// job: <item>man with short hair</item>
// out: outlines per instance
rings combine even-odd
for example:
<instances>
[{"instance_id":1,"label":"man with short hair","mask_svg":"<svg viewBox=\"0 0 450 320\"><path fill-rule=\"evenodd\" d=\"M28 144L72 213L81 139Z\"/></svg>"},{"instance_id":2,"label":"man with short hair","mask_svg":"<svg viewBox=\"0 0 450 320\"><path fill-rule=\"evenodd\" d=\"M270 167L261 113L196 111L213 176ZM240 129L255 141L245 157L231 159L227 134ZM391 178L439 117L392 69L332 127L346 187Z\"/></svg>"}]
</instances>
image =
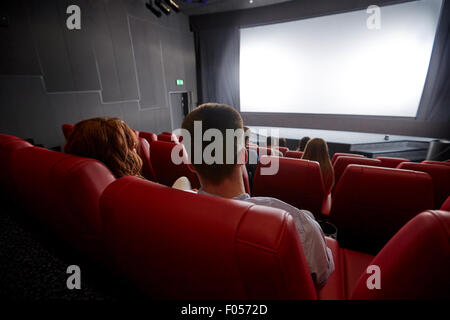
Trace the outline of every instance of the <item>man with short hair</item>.
<instances>
[{"instance_id":1,"label":"man with short hair","mask_svg":"<svg viewBox=\"0 0 450 320\"><path fill-rule=\"evenodd\" d=\"M327 248L323 233L319 225L308 211L298 209L286 203L274 198L264 197L250 197L245 191L242 175L242 166L246 161L246 155L243 134L243 123L240 114L233 108L223 104L210 103L199 106L187 115L181 127L190 133L190 147L187 154L192 158L195 152L200 148L202 153L210 143L202 140L204 132L210 129L221 131L223 139L223 150L215 153L221 154L222 158L213 163L205 161L202 156L201 161L192 161L190 167L198 176L201 186L199 193L209 195L251 202L258 205L263 205L281 209L291 214L298 230L307 262L316 286L320 287L324 285L334 269L334 264L331 250ZM227 135L227 129L242 133L242 135ZM232 150L234 155L228 155L228 159L233 159L233 163L227 162L226 151ZM202 130L193 130L200 122ZM195 137L195 134L201 134L201 137ZM227 144L232 144L233 149Z\"/></svg>"}]
</instances>

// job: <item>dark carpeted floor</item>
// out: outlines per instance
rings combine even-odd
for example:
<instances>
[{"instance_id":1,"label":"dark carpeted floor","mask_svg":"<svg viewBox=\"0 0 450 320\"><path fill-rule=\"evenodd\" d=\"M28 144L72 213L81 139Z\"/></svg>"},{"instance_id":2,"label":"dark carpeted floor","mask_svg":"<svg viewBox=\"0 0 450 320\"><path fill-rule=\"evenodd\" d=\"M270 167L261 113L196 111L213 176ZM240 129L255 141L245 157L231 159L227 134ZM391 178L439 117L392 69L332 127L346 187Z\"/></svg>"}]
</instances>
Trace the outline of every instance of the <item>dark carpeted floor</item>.
<instances>
[{"instance_id":1,"label":"dark carpeted floor","mask_svg":"<svg viewBox=\"0 0 450 320\"><path fill-rule=\"evenodd\" d=\"M29 216L8 205L2 205L0 209L0 299L44 301L60 300L81 301L91 300L98 301L114 301L131 295L118 284L116 279L80 256L64 245L55 237L46 233L42 227L34 222ZM70 275L66 273L68 265L78 265L81 270L81 290L68 290L66 283L67 279ZM7 200L2 202L8 204Z\"/></svg>"}]
</instances>

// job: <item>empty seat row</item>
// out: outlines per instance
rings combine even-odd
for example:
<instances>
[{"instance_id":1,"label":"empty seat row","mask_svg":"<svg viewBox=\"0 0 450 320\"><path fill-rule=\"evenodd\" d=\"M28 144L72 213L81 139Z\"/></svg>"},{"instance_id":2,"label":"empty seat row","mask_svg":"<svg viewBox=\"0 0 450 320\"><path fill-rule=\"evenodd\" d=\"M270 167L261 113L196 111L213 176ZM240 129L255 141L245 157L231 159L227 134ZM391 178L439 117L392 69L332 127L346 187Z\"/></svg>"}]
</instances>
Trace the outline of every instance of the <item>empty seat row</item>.
<instances>
[{"instance_id":1,"label":"empty seat row","mask_svg":"<svg viewBox=\"0 0 450 320\"><path fill-rule=\"evenodd\" d=\"M373 253L378 252L385 243L408 221L422 211L434 208L434 189L431 177L426 173L416 171L350 164L346 168L337 184L332 196L325 194L319 163L312 161L286 158L268 157L262 156L254 178L253 195L274 197L286 202L298 208L309 210L319 219L323 213L338 227L338 239L343 246ZM274 165L277 162L278 170L276 174L262 174L261 171ZM379 160L371 159L372 161L379 162Z\"/></svg>"},{"instance_id":2,"label":"empty seat row","mask_svg":"<svg viewBox=\"0 0 450 320\"><path fill-rule=\"evenodd\" d=\"M323 289L318 290L314 287L298 233L291 216L283 210L255 205L250 203L184 192L136 177L115 178L104 165L97 161L29 146L12 151L9 163L0 170L10 172L17 198L34 215L83 252L100 258L152 298L189 299L365 299L448 298L450 252L449 248L450 212L430 211L422 213L405 225L375 257L340 246L335 240L326 239L335 259L336 269ZM382 270L382 290L368 291L366 284L367 275L366 269L369 264L377 264ZM6 151L1 145L0 136L0 159Z\"/></svg>"}]
</instances>

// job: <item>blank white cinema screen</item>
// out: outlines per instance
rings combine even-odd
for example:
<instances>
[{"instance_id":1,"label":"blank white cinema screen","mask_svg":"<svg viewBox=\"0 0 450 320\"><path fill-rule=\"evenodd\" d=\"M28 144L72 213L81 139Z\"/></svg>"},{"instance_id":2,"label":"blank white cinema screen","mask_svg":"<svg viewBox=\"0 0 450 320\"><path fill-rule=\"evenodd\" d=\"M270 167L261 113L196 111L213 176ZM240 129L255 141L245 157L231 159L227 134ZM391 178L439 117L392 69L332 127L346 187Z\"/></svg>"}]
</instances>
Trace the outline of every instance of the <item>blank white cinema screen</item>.
<instances>
[{"instance_id":1,"label":"blank white cinema screen","mask_svg":"<svg viewBox=\"0 0 450 320\"><path fill-rule=\"evenodd\" d=\"M375 16L365 10L356 11L269 25L240 29L240 99L242 112L268 112L392 116L415 117L421 97L429 64L442 4L442 0L422 0L380 7L379 20L374 20ZM379 30L375 22L379 21Z\"/></svg>"}]
</instances>

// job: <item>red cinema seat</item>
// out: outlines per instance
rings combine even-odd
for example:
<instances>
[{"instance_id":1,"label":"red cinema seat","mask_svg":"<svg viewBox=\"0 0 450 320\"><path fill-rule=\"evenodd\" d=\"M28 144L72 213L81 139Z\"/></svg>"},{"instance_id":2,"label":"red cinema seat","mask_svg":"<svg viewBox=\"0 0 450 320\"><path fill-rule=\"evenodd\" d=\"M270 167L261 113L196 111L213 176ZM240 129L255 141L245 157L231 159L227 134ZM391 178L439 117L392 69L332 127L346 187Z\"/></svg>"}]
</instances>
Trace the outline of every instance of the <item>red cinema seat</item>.
<instances>
[{"instance_id":1,"label":"red cinema seat","mask_svg":"<svg viewBox=\"0 0 450 320\"><path fill-rule=\"evenodd\" d=\"M450 211L450 196L448 197L447 197L446 201L443 203L440 209L441 210Z\"/></svg>"},{"instance_id":2,"label":"red cinema seat","mask_svg":"<svg viewBox=\"0 0 450 320\"><path fill-rule=\"evenodd\" d=\"M62 126L62 130L65 138L67 141L70 135L74 129L75 126L70 124L63 124Z\"/></svg>"},{"instance_id":3,"label":"red cinema seat","mask_svg":"<svg viewBox=\"0 0 450 320\"><path fill-rule=\"evenodd\" d=\"M400 163L405 162L409 162L409 160L404 158L383 157L382 157L377 157L375 158L381 161L381 166L391 168L396 168Z\"/></svg>"},{"instance_id":4,"label":"red cinema seat","mask_svg":"<svg viewBox=\"0 0 450 320\"><path fill-rule=\"evenodd\" d=\"M69 156L57 162L50 171L51 178L50 185L46 187L51 190L54 197L50 202L52 205L52 218L51 225L54 231L63 239L82 252L96 258L100 258L104 249L101 242L102 223L99 206L100 196L108 185L116 180L114 176L104 164L97 160L75 156Z\"/></svg>"},{"instance_id":5,"label":"red cinema seat","mask_svg":"<svg viewBox=\"0 0 450 320\"><path fill-rule=\"evenodd\" d=\"M160 141L158 136L158 141L154 141L150 144L151 156L151 163L158 182L167 186L172 186L177 179L183 176L187 177L191 184L192 188L200 188L200 184L196 175L188 167L186 163L188 163L186 151L184 149L182 156L185 162L184 163L176 164L172 161L171 154L174 147L183 145L165 141Z\"/></svg>"},{"instance_id":6,"label":"red cinema seat","mask_svg":"<svg viewBox=\"0 0 450 320\"><path fill-rule=\"evenodd\" d=\"M174 134L166 132L163 132L157 136L157 138L159 141L172 142L178 143L179 142L178 137Z\"/></svg>"},{"instance_id":7,"label":"red cinema seat","mask_svg":"<svg viewBox=\"0 0 450 320\"><path fill-rule=\"evenodd\" d=\"M282 156L286 156L286 153L290 150L286 147L278 147L278 150L284 155Z\"/></svg>"},{"instance_id":8,"label":"red cinema seat","mask_svg":"<svg viewBox=\"0 0 450 320\"><path fill-rule=\"evenodd\" d=\"M125 177L116 181L107 188L101 198L100 203L104 229L104 241L111 257L111 265L122 275L151 297L165 299L316 299L316 293L302 247L299 235L291 215L281 210L239 201L181 191L133 177Z\"/></svg>"},{"instance_id":9,"label":"red cinema seat","mask_svg":"<svg viewBox=\"0 0 450 320\"><path fill-rule=\"evenodd\" d=\"M99 197L108 184L115 180L111 172L101 163L95 160L52 151L46 149L33 147L20 149L14 152L11 159L12 175L16 193L19 197L22 204L29 213L46 226L54 231L64 239L76 245L82 246L88 250L94 247L101 229L99 206Z\"/></svg>"},{"instance_id":10,"label":"red cinema seat","mask_svg":"<svg viewBox=\"0 0 450 320\"><path fill-rule=\"evenodd\" d=\"M435 161L429 160L425 160L423 161L422 162L422 163L427 164L434 164L439 165L450 166L450 162L446 161Z\"/></svg>"},{"instance_id":11,"label":"red cinema seat","mask_svg":"<svg viewBox=\"0 0 450 320\"><path fill-rule=\"evenodd\" d=\"M11 166L10 159L13 152L20 149L25 148L33 147L30 143L13 136L9 136L0 134L0 188L9 195L13 194L9 190L12 183L11 178Z\"/></svg>"},{"instance_id":12,"label":"red cinema seat","mask_svg":"<svg viewBox=\"0 0 450 320\"><path fill-rule=\"evenodd\" d=\"M331 159L331 164L335 165L334 164L339 157L347 157L360 158L364 158L366 157L361 154L351 153L346 153L338 152L332 155L334 156Z\"/></svg>"},{"instance_id":13,"label":"red cinema seat","mask_svg":"<svg viewBox=\"0 0 450 320\"><path fill-rule=\"evenodd\" d=\"M285 157L300 159L302 158L303 154L303 152L299 151L292 151L290 150L286 152Z\"/></svg>"},{"instance_id":14,"label":"red cinema seat","mask_svg":"<svg viewBox=\"0 0 450 320\"><path fill-rule=\"evenodd\" d=\"M362 273L365 272L367 267L373 259L373 255L363 253L343 248L341 248L336 240L326 237L326 242L328 247L332 252L335 266L335 270L330 276L324 287L319 290L318 295L319 299L324 300L341 300L350 299L353 291Z\"/></svg>"},{"instance_id":15,"label":"red cinema seat","mask_svg":"<svg viewBox=\"0 0 450 320\"><path fill-rule=\"evenodd\" d=\"M156 134L149 132L145 132L141 131L140 133L139 131L139 137L142 138L146 139L149 144L153 141L157 141L158 139Z\"/></svg>"},{"instance_id":16,"label":"red cinema seat","mask_svg":"<svg viewBox=\"0 0 450 320\"><path fill-rule=\"evenodd\" d=\"M139 137L141 138L138 138L139 142L137 149L138 154L142 160L143 164L142 169L142 176L149 180L156 182L157 182L156 176L151 163L150 152L150 145L148 141L144 138Z\"/></svg>"},{"instance_id":17,"label":"red cinema seat","mask_svg":"<svg viewBox=\"0 0 450 320\"><path fill-rule=\"evenodd\" d=\"M363 157L359 157L339 156L333 165L335 174L335 188L339 181L339 180L344 172L348 165L353 164L363 165L368 166L377 166L382 167L382 163L380 160L376 159L367 158Z\"/></svg>"},{"instance_id":18,"label":"red cinema seat","mask_svg":"<svg viewBox=\"0 0 450 320\"><path fill-rule=\"evenodd\" d=\"M426 173L414 171L356 165L349 165L334 190L333 199L330 215L330 220L338 227L337 236L340 246L351 249L373 254L377 253L400 228L419 213L433 207L433 185L430 176Z\"/></svg>"},{"instance_id":19,"label":"red cinema seat","mask_svg":"<svg viewBox=\"0 0 450 320\"><path fill-rule=\"evenodd\" d=\"M446 166L424 163L403 162L397 168L402 169L411 170L424 172L428 173L431 177L433 182L434 190L434 208L438 210L450 194L450 166Z\"/></svg>"},{"instance_id":20,"label":"red cinema seat","mask_svg":"<svg viewBox=\"0 0 450 320\"><path fill-rule=\"evenodd\" d=\"M440 211L427 211L418 215L406 224L387 244L369 264L379 266L381 275L381 289L368 290L367 281L371 274L363 272L352 295L352 299L374 300L372 299L389 300L399 299L404 300L421 300L436 299L441 300L450 298L450 274L449 270L450 262L450 212Z\"/></svg>"},{"instance_id":21,"label":"red cinema seat","mask_svg":"<svg viewBox=\"0 0 450 320\"><path fill-rule=\"evenodd\" d=\"M36 219L42 221L47 225L51 225L55 218L53 214L54 202L56 196L53 191L52 184L51 171L56 164L60 161L71 156L63 153L51 151L43 148L34 147L32 148L24 148L17 150L12 153L10 158L12 183L14 192L20 200L19 204L32 214Z\"/></svg>"},{"instance_id":22,"label":"red cinema seat","mask_svg":"<svg viewBox=\"0 0 450 320\"><path fill-rule=\"evenodd\" d=\"M346 157L350 157L365 158L365 156L359 154L345 153L334 153L332 158L331 161L333 165L336 161L338 157L344 156Z\"/></svg>"},{"instance_id":23,"label":"red cinema seat","mask_svg":"<svg viewBox=\"0 0 450 320\"><path fill-rule=\"evenodd\" d=\"M253 196L260 196L273 197L288 203L300 209L310 210L316 217L322 213L322 209L327 203L327 196L323 182L320 167L318 162L298 159L262 156L260 159L255 175L253 185ZM271 175L265 174L262 170L267 171L269 167L276 168L276 163L278 163L278 169L276 173Z\"/></svg>"}]
</instances>

